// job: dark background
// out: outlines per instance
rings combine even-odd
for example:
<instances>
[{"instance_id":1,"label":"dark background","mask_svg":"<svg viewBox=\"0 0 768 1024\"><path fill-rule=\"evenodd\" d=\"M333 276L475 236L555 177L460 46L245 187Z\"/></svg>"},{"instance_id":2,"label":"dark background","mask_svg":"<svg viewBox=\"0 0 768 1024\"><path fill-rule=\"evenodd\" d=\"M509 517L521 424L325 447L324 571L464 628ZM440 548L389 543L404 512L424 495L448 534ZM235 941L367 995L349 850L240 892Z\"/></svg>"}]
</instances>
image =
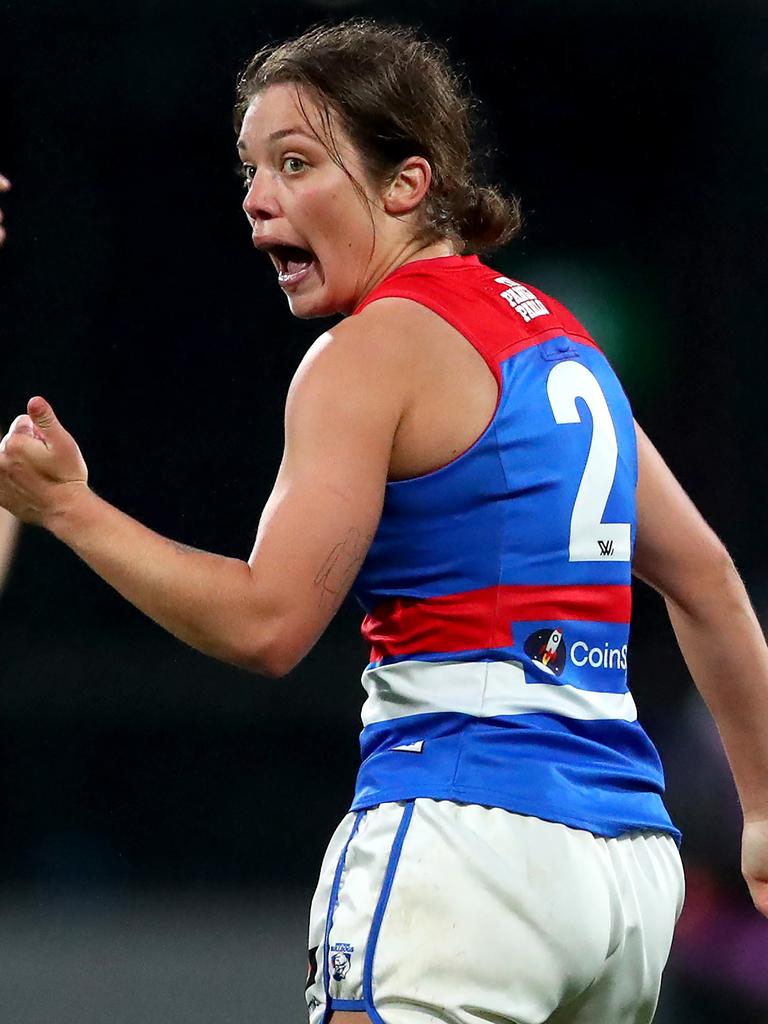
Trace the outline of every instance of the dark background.
<instances>
[{"instance_id":1,"label":"dark background","mask_svg":"<svg viewBox=\"0 0 768 1024\"><path fill-rule=\"evenodd\" d=\"M33 393L46 395L83 450L96 491L152 528L196 547L246 558L280 459L284 397L297 362L325 323L292 321L267 261L253 251L242 210L231 117L234 75L257 46L333 15L364 14L416 24L447 45L481 101L489 176L523 198L525 235L492 261L499 268L550 291L571 306L613 357L641 422L733 553L761 613L768 597L768 555L763 308L768 290L768 142L768 6L757 2L599 2L595 0L296 2L72 2L0 2L0 167L15 183L3 201L10 238L0 257L0 423L8 424ZM285 943L303 944L300 906L309 899L326 839L348 805L354 783L364 652L356 607L346 605L317 648L289 678L274 683L207 660L164 635L41 530L25 529L0 607L0 889L15 928L33 943L3 974L17 999L14 1021L38 1020L30 1008L51 979L30 967L50 931L52 907L67 906L56 949L76 945L81 909L98 909L106 929L128 902L151 922L163 904L231 907L251 921L300 922ZM658 599L637 585L631 679L643 720L666 757L671 810L685 831L690 894L662 1010L669 1020L706 1021L723 1004L731 1021L768 1020L766 925L751 911L738 875L738 813L710 725L701 714ZM73 1004L73 1020L155 1019L108 984ZM187 983L158 1020L241 1020L253 1015L249 994L215 1017L178 1009L200 973L186 945ZM301 979L295 978L273 1020L299 1020ZM247 982L260 990L289 954L277 947ZM152 991L168 993L167 972ZM126 992L141 988L129 969Z\"/></svg>"}]
</instances>

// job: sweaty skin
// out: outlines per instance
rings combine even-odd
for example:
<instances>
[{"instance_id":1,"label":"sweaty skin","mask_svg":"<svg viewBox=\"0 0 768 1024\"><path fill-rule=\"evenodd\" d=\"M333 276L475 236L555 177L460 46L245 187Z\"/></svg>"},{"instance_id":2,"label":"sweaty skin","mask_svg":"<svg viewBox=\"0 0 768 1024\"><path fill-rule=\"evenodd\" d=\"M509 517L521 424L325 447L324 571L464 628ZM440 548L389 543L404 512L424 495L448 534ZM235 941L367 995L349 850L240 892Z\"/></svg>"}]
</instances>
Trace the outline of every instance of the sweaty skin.
<instances>
[{"instance_id":1,"label":"sweaty skin","mask_svg":"<svg viewBox=\"0 0 768 1024\"><path fill-rule=\"evenodd\" d=\"M89 488L86 464L76 443L43 397L32 398L0 447L0 503L22 519L49 529L131 602L180 639L206 653L264 675L283 676L309 651L335 614L378 527L386 480L420 474L445 463L469 446L483 430L496 404L496 383L479 355L436 315L405 299L379 300L320 336L300 364L287 397L284 456L248 562L187 548L158 535L102 500ZM314 135L311 100L303 98L311 119L309 133L292 86L272 86L254 99L244 121L239 145L248 187L244 203L255 246L269 252L293 313L303 318L349 311L389 272L408 261L451 254L448 241L425 245L419 235L419 207L429 186L431 171L423 157L408 158L392 181L380 186L365 177L357 152L337 125L337 141L347 166L365 192L365 200ZM761 632L730 558L643 434L638 430L640 468L635 572L663 594L690 671L715 716L731 761L745 813L743 870L756 906L768 916L768 656ZM360 1020L360 1015L336 1014L335 1024ZM468 412L455 423L457 407Z\"/></svg>"}]
</instances>

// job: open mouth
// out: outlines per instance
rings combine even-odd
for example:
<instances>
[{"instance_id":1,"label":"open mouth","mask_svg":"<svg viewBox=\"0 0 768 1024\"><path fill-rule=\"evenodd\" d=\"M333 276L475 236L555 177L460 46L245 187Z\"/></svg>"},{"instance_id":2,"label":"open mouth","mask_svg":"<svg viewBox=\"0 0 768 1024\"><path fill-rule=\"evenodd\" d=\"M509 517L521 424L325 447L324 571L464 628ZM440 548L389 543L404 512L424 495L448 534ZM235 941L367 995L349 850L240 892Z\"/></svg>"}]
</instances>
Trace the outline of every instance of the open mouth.
<instances>
[{"instance_id":1,"label":"open mouth","mask_svg":"<svg viewBox=\"0 0 768 1024\"><path fill-rule=\"evenodd\" d=\"M315 262L315 256L310 250L291 245L278 244L268 247L267 251L278 272L278 281L282 287L289 287L298 285L310 272Z\"/></svg>"}]
</instances>

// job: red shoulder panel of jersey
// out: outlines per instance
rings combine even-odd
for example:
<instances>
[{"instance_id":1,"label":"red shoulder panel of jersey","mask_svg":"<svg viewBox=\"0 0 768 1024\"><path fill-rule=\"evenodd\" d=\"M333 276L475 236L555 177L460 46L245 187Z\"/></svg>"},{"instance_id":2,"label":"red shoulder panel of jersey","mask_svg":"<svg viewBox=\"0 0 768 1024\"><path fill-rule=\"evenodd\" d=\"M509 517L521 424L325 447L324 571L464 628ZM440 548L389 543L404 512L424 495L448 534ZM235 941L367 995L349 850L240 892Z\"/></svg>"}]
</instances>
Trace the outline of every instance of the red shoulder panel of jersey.
<instances>
[{"instance_id":1,"label":"red shoulder panel of jersey","mask_svg":"<svg viewBox=\"0 0 768 1024\"><path fill-rule=\"evenodd\" d=\"M590 347L599 348L584 327L562 304L539 290L505 276L480 262L476 255L439 257L405 264L392 273L366 296L353 312L358 314L371 303L382 298L407 298L430 308L462 333L484 357L496 374L499 363L520 351L546 340L564 335Z\"/></svg>"}]
</instances>

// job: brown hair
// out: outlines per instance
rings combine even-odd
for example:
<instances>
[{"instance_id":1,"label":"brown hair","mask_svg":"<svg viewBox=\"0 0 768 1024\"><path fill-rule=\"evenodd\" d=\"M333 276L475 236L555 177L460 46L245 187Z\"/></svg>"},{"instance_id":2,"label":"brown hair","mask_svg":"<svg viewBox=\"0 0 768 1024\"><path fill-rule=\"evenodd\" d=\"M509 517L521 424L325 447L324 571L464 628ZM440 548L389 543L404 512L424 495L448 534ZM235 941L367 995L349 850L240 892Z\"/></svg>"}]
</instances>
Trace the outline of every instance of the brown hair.
<instances>
[{"instance_id":1,"label":"brown hair","mask_svg":"<svg viewBox=\"0 0 768 1024\"><path fill-rule=\"evenodd\" d=\"M333 158L343 167L332 133L332 111L360 153L371 180L382 184L392 179L402 161L413 155L423 156L432 168L432 183L423 204L423 236L426 242L448 237L465 248L486 252L505 244L520 232L522 220L518 199L505 197L496 189L480 183L473 162L470 119L473 105L442 48L421 38L409 27L381 25L367 18L314 27L295 39L265 46L252 57L238 78L235 123L239 131L248 105L258 93L272 84L293 83L306 89L318 106Z\"/></svg>"}]
</instances>

